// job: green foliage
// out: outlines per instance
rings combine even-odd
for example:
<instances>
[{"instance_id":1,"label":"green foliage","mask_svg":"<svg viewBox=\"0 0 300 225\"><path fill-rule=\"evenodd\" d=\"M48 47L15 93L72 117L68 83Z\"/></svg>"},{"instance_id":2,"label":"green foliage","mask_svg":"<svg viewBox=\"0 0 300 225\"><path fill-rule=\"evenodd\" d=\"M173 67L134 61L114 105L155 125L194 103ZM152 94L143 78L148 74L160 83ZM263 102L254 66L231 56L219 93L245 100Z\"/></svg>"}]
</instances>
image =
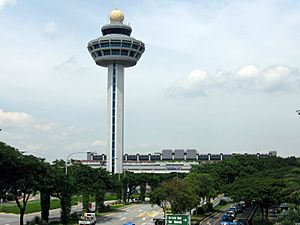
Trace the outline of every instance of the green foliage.
<instances>
[{"instance_id":1,"label":"green foliage","mask_svg":"<svg viewBox=\"0 0 300 225\"><path fill-rule=\"evenodd\" d=\"M286 213L282 214L279 216L279 220L282 225L288 225L293 224L300 223L300 206L294 205L290 205L288 211Z\"/></svg>"},{"instance_id":2,"label":"green foliage","mask_svg":"<svg viewBox=\"0 0 300 225\"><path fill-rule=\"evenodd\" d=\"M158 205L163 208L164 212L170 206L173 213L183 213L189 211L197 205L200 200L194 191L194 187L187 182L186 180L178 178L173 178L172 180L168 180L163 182L160 187L156 189L150 193L151 202Z\"/></svg>"},{"instance_id":3,"label":"green foliage","mask_svg":"<svg viewBox=\"0 0 300 225\"><path fill-rule=\"evenodd\" d=\"M14 195L15 200L20 211L20 225L23 225L23 219L25 212L27 203L30 196L35 194L39 189L41 182L42 184L43 177L47 174L45 167L46 163L42 160L44 159L37 158L31 155L29 156L23 155L16 149L5 144L0 141L0 170L2 176L0 182L1 193L8 192Z\"/></svg>"}]
</instances>

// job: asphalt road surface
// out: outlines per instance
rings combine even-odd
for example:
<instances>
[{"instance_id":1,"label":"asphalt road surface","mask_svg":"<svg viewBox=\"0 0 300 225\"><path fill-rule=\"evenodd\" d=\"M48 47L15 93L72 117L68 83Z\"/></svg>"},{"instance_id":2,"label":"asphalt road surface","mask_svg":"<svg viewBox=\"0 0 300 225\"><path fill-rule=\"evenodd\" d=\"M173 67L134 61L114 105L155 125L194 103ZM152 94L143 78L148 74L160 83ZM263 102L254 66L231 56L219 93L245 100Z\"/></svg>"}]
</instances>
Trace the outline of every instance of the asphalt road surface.
<instances>
[{"instance_id":1,"label":"asphalt road surface","mask_svg":"<svg viewBox=\"0 0 300 225\"><path fill-rule=\"evenodd\" d=\"M163 217L163 212L161 208L157 206L156 205L152 207L150 204L135 204L121 209L116 212L111 213L99 219L97 219L97 224L106 225L120 225L124 224L128 222L132 222L136 224L137 225L153 225L153 218L162 217Z\"/></svg>"},{"instance_id":2,"label":"asphalt road surface","mask_svg":"<svg viewBox=\"0 0 300 225\"><path fill-rule=\"evenodd\" d=\"M222 217L227 211L230 207L230 205L223 210L216 214L212 216L207 220L203 222L202 221L202 225L220 225L221 223L221 219ZM247 224L247 220L249 217L253 209L252 207L248 207L241 213L237 214L235 220L241 222L246 225Z\"/></svg>"},{"instance_id":3,"label":"asphalt road surface","mask_svg":"<svg viewBox=\"0 0 300 225\"><path fill-rule=\"evenodd\" d=\"M244 213L241 213L237 214L236 219L237 221L241 222L246 225L247 224L247 220L248 220L251 214L254 209L254 207L249 206L251 207L246 207L243 212Z\"/></svg>"},{"instance_id":4,"label":"asphalt road surface","mask_svg":"<svg viewBox=\"0 0 300 225\"><path fill-rule=\"evenodd\" d=\"M222 217L227 211L231 206L229 206L227 207L214 215L210 216L209 219L206 220L201 223L203 225L220 225L220 222Z\"/></svg>"}]
</instances>

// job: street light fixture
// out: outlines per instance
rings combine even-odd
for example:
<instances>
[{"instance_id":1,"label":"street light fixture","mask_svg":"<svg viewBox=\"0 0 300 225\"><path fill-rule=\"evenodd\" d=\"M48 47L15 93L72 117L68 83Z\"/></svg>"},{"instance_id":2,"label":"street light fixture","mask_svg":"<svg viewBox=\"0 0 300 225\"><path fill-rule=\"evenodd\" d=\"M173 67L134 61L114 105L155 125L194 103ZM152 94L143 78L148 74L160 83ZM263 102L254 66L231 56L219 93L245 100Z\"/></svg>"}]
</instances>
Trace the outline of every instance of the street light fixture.
<instances>
[{"instance_id":1,"label":"street light fixture","mask_svg":"<svg viewBox=\"0 0 300 225\"><path fill-rule=\"evenodd\" d=\"M296 110L296 112L299 116L300 114L300 110Z\"/></svg>"},{"instance_id":2,"label":"street light fixture","mask_svg":"<svg viewBox=\"0 0 300 225\"><path fill-rule=\"evenodd\" d=\"M73 155L78 154L91 152L89 151L85 152L78 152L70 153L67 157L65 163L65 173L67 176L67 171L69 158Z\"/></svg>"}]
</instances>

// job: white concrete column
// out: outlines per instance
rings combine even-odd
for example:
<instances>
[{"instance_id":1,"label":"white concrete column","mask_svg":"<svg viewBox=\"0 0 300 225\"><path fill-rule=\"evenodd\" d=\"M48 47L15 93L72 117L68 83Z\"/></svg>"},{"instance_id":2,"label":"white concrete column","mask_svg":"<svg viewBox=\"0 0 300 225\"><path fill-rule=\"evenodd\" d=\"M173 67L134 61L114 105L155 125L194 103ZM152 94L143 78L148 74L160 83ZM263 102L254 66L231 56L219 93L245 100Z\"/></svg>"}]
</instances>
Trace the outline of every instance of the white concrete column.
<instances>
[{"instance_id":1,"label":"white concrete column","mask_svg":"<svg viewBox=\"0 0 300 225\"><path fill-rule=\"evenodd\" d=\"M120 64L110 64L108 67L107 97L107 122L108 158L108 171L114 174L123 172L123 156L124 152L123 148L124 132L124 66Z\"/></svg>"}]
</instances>

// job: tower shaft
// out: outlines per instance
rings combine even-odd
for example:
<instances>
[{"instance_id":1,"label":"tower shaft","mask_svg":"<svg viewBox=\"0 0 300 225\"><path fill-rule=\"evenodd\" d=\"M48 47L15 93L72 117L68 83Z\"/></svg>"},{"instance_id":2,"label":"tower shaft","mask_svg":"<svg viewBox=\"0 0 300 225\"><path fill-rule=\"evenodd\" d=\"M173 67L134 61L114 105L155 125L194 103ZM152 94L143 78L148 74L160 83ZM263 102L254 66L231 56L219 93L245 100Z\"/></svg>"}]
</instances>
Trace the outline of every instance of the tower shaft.
<instances>
[{"instance_id":1,"label":"tower shaft","mask_svg":"<svg viewBox=\"0 0 300 225\"><path fill-rule=\"evenodd\" d=\"M102 36L89 42L87 48L95 62L99 66L108 68L107 99L107 144L108 148L107 161L107 169L111 174L122 173L123 169L124 141L124 68L135 66L141 57L145 50L145 45L143 42L131 37L132 28L129 25L123 24L124 18L123 11L115 9L110 14L110 23L105 25L101 28Z\"/></svg>"},{"instance_id":2,"label":"tower shaft","mask_svg":"<svg viewBox=\"0 0 300 225\"><path fill-rule=\"evenodd\" d=\"M124 148L123 150L124 142L124 65L116 63L108 64L108 71L107 94L107 109L108 119L107 124L108 156L107 165L108 169L112 174L117 173L123 173L123 160Z\"/></svg>"}]
</instances>

